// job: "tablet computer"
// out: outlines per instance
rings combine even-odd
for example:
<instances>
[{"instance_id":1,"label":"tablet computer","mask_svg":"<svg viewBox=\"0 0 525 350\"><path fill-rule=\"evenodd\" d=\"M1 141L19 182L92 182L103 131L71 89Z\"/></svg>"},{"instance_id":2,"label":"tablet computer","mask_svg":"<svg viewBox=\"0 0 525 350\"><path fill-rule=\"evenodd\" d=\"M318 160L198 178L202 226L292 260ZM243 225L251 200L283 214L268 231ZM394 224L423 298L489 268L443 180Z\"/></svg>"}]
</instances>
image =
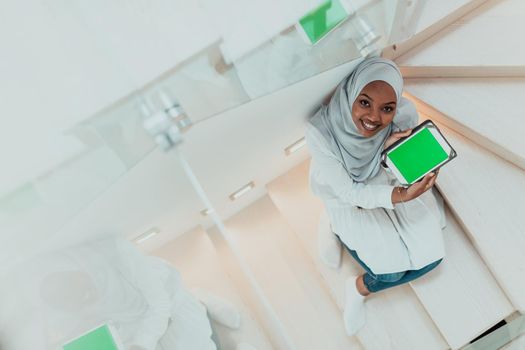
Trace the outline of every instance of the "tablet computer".
<instances>
[{"instance_id":1,"label":"tablet computer","mask_svg":"<svg viewBox=\"0 0 525 350\"><path fill-rule=\"evenodd\" d=\"M113 326L109 324L103 324L86 332L62 345L62 350L125 350Z\"/></svg>"},{"instance_id":2,"label":"tablet computer","mask_svg":"<svg viewBox=\"0 0 525 350\"><path fill-rule=\"evenodd\" d=\"M382 152L381 159L381 164L385 167L390 169L402 185L408 186L420 180L427 174L438 169L455 158L457 154L438 128L431 120L426 120L413 129L410 135L397 141Z\"/></svg>"}]
</instances>

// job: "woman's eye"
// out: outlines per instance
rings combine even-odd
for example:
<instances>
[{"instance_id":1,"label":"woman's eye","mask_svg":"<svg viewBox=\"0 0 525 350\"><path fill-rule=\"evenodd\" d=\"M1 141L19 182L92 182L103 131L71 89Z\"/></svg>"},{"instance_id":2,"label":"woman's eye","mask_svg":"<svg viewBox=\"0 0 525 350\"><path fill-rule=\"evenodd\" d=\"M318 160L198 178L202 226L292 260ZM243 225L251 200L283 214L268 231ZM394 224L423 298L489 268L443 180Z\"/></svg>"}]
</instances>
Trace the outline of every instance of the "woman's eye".
<instances>
[{"instance_id":1,"label":"woman's eye","mask_svg":"<svg viewBox=\"0 0 525 350\"><path fill-rule=\"evenodd\" d=\"M360 99L360 104L365 107L368 107L369 106L369 102L367 100L363 99L361 101Z\"/></svg>"},{"instance_id":2,"label":"woman's eye","mask_svg":"<svg viewBox=\"0 0 525 350\"><path fill-rule=\"evenodd\" d=\"M387 106L385 108L384 106L384 111L388 113L392 112L394 109L393 107Z\"/></svg>"}]
</instances>

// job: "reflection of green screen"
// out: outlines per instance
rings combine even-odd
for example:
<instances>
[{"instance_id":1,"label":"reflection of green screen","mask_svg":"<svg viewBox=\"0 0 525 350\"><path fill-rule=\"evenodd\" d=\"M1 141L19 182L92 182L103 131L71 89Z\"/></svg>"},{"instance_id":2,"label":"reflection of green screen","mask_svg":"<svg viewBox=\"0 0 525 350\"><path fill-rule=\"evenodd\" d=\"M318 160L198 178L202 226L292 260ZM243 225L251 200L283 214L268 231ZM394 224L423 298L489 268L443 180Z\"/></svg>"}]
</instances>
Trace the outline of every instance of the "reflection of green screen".
<instances>
[{"instance_id":1,"label":"reflection of green screen","mask_svg":"<svg viewBox=\"0 0 525 350\"><path fill-rule=\"evenodd\" d=\"M425 128L404 143L388 154L388 158L392 161L406 180L411 183L437 165L448 158L448 154L444 150L429 130Z\"/></svg>"},{"instance_id":2,"label":"reflection of green screen","mask_svg":"<svg viewBox=\"0 0 525 350\"><path fill-rule=\"evenodd\" d=\"M104 325L70 342L63 346L63 350L117 350L117 347L109 329L107 325Z\"/></svg>"},{"instance_id":3,"label":"reflection of green screen","mask_svg":"<svg viewBox=\"0 0 525 350\"><path fill-rule=\"evenodd\" d=\"M299 22L312 44L317 42L325 35L347 17L347 13L341 4L339 0L330 0L323 3L323 4L313 11L309 13L300 19Z\"/></svg>"}]
</instances>

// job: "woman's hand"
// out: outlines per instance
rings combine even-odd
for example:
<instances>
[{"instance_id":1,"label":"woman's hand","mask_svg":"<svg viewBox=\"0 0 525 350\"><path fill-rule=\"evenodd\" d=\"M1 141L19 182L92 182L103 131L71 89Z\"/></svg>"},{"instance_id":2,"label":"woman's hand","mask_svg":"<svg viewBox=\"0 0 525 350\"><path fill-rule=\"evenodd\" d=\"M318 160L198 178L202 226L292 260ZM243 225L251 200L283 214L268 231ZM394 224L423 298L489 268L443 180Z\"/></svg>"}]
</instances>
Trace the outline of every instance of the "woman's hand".
<instances>
[{"instance_id":1,"label":"woman's hand","mask_svg":"<svg viewBox=\"0 0 525 350\"><path fill-rule=\"evenodd\" d=\"M392 193L392 203L405 202L416 198L434 186L439 171L428 173L422 180L413 184L407 188L395 187Z\"/></svg>"},{"instance_id":2,"label":"woman's hand","mask_svg":"<svg viewBox=\"0 0 525 350\"><path fill-rule=\"evenodd\" d=\"M403 137L409 136L411 134L412 130L413 129L409 129L402 131L393 133L386 139L383 149L385 149Z\"/></svg>"}]
</instances>

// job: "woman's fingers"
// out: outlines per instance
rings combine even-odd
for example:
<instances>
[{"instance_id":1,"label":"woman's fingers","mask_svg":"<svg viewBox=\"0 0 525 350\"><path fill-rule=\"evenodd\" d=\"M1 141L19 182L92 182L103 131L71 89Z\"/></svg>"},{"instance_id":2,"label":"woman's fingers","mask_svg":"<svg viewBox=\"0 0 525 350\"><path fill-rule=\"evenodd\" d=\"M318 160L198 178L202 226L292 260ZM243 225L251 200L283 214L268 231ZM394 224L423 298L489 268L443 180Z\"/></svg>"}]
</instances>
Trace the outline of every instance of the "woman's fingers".
<instances>
[{"instance_id":1,"label":"woman's fingers","mask_svg":"<svg viewBox=\"0 0 525 350\"><path fill-rule=\"evenodd\" d=\"M385 142L384 147L385 148L389 147L392 144L400 139L400 138L408 136L412 131L412 129L408 129L403 131L397 132L395 132L390 135Z\"/></svg>"},{"instance_id":2,"label":"woman's fingers","mask_svg":"<svg viewBox=\"0 0 525 350\"><path fill-rule=\"evenodd\" d=\"M437 174L431 173L426 175L432 176L428 182L425 187L425 191L433 187L435 183L437 176ZM430 175L431 174L433 175Z\"/></svg>"},{"instance_id":3,"label":"woman's fingers","mask_svg":"<svg viewBox=\"0 0 525 350\"><path fill-rule=\"evenodd\" d=\"M434 177L425 187L425 191L433 187L435 183Z\"/></svg>"},{"instance_id":4,"label":"woman's fingers","mask_svg":"<svg viewBox=\"0 0 525 350\"><path fill-rule=\"evenodd\" d=\"M426 191L427 189L431 187L431 182L433 178L436 176L432 173L428 173L430 174L425 175L423 179L418 183L416 184L418 185L417 188L422 192Z\"/></svg>"},{"instance_id":5,"label":"woman's fingers","mask_svg":"<svg viewBox=\"0 0 525 350\"><path fill-rule=\"evenodd\" d=\"M434 186L437 180L437 178L439 171L436 171L434 176L433 177L431 181L431 187Z\"/></svg>"},{"instance_id":6,"label":"woman's fingers","mask_svg":"<svg viewBox=\"0 0 525 350\"><path fill-rule=\"evenodd\" d=\"M403 134L403 136L406 136L411 134L412 130L413 129L407 129L403 131L400 131L401 134Z\"/></svg>"},{"instance_id":7,"label":"woman's fingers","mask_svg":"<svg viewBox=\"0 0 525 350\"><path fill-rule=\"evenodd\" d=\"M393 133L391 134L398 139L404 137L405 137L411 134L412 130L410 129L408 129L406 130Z\"/></svg>"},{"instance_id":8,"label":"woman's fingers","mask_svg":"<svg viewBox=\"0 0 525 350\"><path fill-rule=\"evenodd\" d=\"M436 181L439 170L435 172L431 172L425 175L420 181L415 183L408 187L407 191L408 197L407 199L410 200L418 197L425 192L434 186Z\"/></svg>"}]
</instances>

